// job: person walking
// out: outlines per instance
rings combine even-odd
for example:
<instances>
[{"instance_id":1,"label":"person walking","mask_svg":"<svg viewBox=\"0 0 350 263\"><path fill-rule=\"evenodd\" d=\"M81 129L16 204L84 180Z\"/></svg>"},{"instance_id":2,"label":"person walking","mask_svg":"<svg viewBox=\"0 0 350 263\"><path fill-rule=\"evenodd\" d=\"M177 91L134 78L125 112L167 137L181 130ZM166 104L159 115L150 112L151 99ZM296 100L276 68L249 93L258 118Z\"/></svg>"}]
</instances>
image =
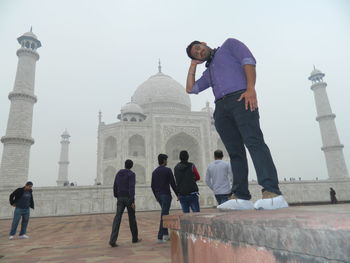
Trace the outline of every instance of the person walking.
<instances>
[{"instance_id":1,"label":"person walking","mask_svg":"<svg viewBox=\"0 0 350 263\"><path fill-rule=\"evenodd\" d=\"M170 189L170 185L173 190L176 196L177 196L175 181L173 173L171 169L167 167L167 162L168 156L165 154L158 154L158 162L159 166L153 171L152 175L151 186L153 193L161 208L161 212L159 228L157 239L158 237L158 243L165 242L169 240L169 236L168 229L163 227L163 216L168 215L171 205L172 198Z\"/></svg>"},{"instance_id":2,"label":"person walking","mask_svg":"<svg viewBox=\"0 0 350 263\"><path fill-rule=\"evenodd\" d=\"M189 155L187 151L181 151L179 155L180 161L175 167L174 171L179 199L182 209L184 213L189 213L191 207L192 212L200 212L199 197L199 191L197 186L196 181L200 180L200 176L194 164L188 161Z\"/></svg>"},{"instance_id":3,"label":"person walking","mask_svg":"<svg viewBox=\"0 0 350 263\"><path fill-rule=\"evenodd\" d=\"M34 209L34 200L32 192L33 183L29 180L24 187L18 188L14 191L13 191L9 197L9 201L11 205L15 207L14 215L13 218L11 228L9 235L9 240L13 240L16 233L19 222L22 217L21 228L19 235L19 239L27 239L30 237L26 235L27 231L27 227L29 222L30 212L30 208Z\"/></svg>"},{"instance_id":4,"label":"person walking","mask_svg":"<svg viewBox=\"0 0 350 263\"><path fill-rule=\"evenodd\" d=\"M216 150L214 153L214 157L215 161L211 162L208 166L206 174L205 181L209 188L213 191L218 204L219 205L229 200L229 196L231 195L232 175L232 171L229 163L223 160L223 152L220 150Z\"/></svg>"},{"instance_id":5,"label":"person walking","mask_svg":"<svg viewBox=\"0 0 350 263\"><path fill-rule=\"evenodd\" d=\"M336 192L331 186L330 189L330 194L331 204L337 204L338 200L337 202L336 193Z\"/></svg>"},{"instance_id":6,"label":"person walking","mask_svg":"<svg viewBox=\"0 0 350 263\"><path fill-rule=\"evenodd\" d=\"M133 166L133 161L129 159L125 161L125 169L119 170L115 177L113 189L114 195L117 199L117 208L112 227L112 230L109 243L111 247L116 247L118 246L116 242L118 237L121 222L123 213L126 207L128 212L129 222L129 226L131 231L132 237L132 243L137 243L141 241L138 237L138 231L135 213L135 191L136 175L131 169Z\"/></svg>"}]
</instances>

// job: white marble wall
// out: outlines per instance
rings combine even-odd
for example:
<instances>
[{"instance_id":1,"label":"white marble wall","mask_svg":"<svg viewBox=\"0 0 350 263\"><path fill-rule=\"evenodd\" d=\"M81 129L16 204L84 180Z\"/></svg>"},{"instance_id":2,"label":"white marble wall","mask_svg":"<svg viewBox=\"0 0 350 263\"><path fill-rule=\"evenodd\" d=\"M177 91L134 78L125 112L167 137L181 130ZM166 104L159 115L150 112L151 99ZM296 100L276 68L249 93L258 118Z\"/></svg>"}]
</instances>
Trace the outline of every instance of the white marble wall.
<instances>
[{"instance_id":1,"label":"white marble wall","mask_svg":"<svg viewBox=\"0 0 350 263\"><path fill-rule=\"evenodd\" d=\"M80 187L34 187L35 210L30 215L34 217L45 216L56 216L85 214L102 213L114 213L116 208L116 200L113 196L113 192L111 187L99 186L85 186ZM330 200L329 193L329 187L333 187L337 193L337 197L339 201L350 201L350 180L326 180L324 181L305 181L281 182L280 187L286 198L289 203L322 202L326 202ZM136 207L137 211L159 210L159 206L155 199L149 186L137 186L136 193ZM8 198L12 190L0 189L0 218L8 218L12 217L14 208L9 203ZM215 197L205 184L199 185L201 207L211 207L216 205ZM253 201L259 199L261 187L253 181L250 185ZM172 209L180 209L180 204L173 197Z\"/></svg>"}]
</instances>

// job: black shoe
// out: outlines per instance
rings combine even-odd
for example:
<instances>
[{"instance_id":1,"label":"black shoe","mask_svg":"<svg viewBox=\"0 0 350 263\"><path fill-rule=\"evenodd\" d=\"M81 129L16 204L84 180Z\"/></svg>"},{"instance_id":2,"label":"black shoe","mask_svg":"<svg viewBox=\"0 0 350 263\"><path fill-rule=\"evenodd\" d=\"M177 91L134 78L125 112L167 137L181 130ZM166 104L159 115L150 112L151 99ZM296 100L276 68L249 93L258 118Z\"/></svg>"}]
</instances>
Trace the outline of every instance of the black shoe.
<instances>
[{"instance_id":1,"label":"black shoe","mask_svg":"<svg viewBox=\"0 0 350 263\"><path fill-rule=\"evenodd\" d=\"M117 247L119 246L115 243L108 242L110 243L108 244L112 247Z\"/></svg>"},{"instance_id":2,"label":"black shoe","mask_svg":"<svg viewBox=\"0 0 350 263\"><path fill-rule=\"evenodd\" d=\"M139 239L131 241L133 242L131 243L138 243L142 241L142 238Z\"/></svg>"}]
</instances>

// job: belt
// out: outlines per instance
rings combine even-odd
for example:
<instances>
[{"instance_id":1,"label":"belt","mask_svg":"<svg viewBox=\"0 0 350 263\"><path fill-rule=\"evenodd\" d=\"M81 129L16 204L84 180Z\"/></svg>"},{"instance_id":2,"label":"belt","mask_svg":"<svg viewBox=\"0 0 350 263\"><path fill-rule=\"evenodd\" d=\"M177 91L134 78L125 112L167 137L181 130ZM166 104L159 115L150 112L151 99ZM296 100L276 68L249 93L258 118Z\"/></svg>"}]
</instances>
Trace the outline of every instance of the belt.
<instances>
[{"instance_id":1,"label":"belt","mask_svg":"<svg viewBox=\"0 0 350 263\"><path fill-rule=\"evenodd\" d=\"M235 95L240 94L246 91L245 88L244 90L240 90L230 93L227 94L220 98L216 100L215 99L215 103L216 103L227 98Z\"/></svg>"}]
</instances>

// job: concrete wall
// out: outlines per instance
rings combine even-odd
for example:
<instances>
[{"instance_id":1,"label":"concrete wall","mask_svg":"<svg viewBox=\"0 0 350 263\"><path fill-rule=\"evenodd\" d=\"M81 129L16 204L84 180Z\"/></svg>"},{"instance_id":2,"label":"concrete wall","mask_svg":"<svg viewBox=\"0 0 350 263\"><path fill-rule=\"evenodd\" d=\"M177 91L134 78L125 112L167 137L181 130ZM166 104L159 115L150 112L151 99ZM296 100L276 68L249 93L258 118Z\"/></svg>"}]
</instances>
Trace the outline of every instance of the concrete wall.
<instances>
[{"instance_id":1,"label":"concrete wall","mask_svg":"<svg viewBox=\"0 0 350 263\"><path fill-rule=\"evenodd\" d=\"M101 186L82 186L78 187L34 187L33 193L35 204L35 209L30 215L34 217L41 216L54 216L73 215L97 213L114 213L116 208L116 200L113 196L113 192L111 187ZM280 187L285 197L289 203L322 202L326 202L330 200L329 193L329 187L333 187L337 193L337 197L339 201L350 201L350 180L325 180L323 181L305 181L281 182ZM150 186L137 186L136 191L136 211L158 210L159 206L155 199L151 190ZM0 189L0 218L8 218L12 217L14 209L9 203L8 199L10 194L14 189ZM201 207L211 207L217 204L213 194L205 184L199 185ZM252 201L259 200L261 188L256 182L251 182L250 187L252 195ZM180 209L180 205L173 196L172 209Z\"/></svg>"}]
</instances>

